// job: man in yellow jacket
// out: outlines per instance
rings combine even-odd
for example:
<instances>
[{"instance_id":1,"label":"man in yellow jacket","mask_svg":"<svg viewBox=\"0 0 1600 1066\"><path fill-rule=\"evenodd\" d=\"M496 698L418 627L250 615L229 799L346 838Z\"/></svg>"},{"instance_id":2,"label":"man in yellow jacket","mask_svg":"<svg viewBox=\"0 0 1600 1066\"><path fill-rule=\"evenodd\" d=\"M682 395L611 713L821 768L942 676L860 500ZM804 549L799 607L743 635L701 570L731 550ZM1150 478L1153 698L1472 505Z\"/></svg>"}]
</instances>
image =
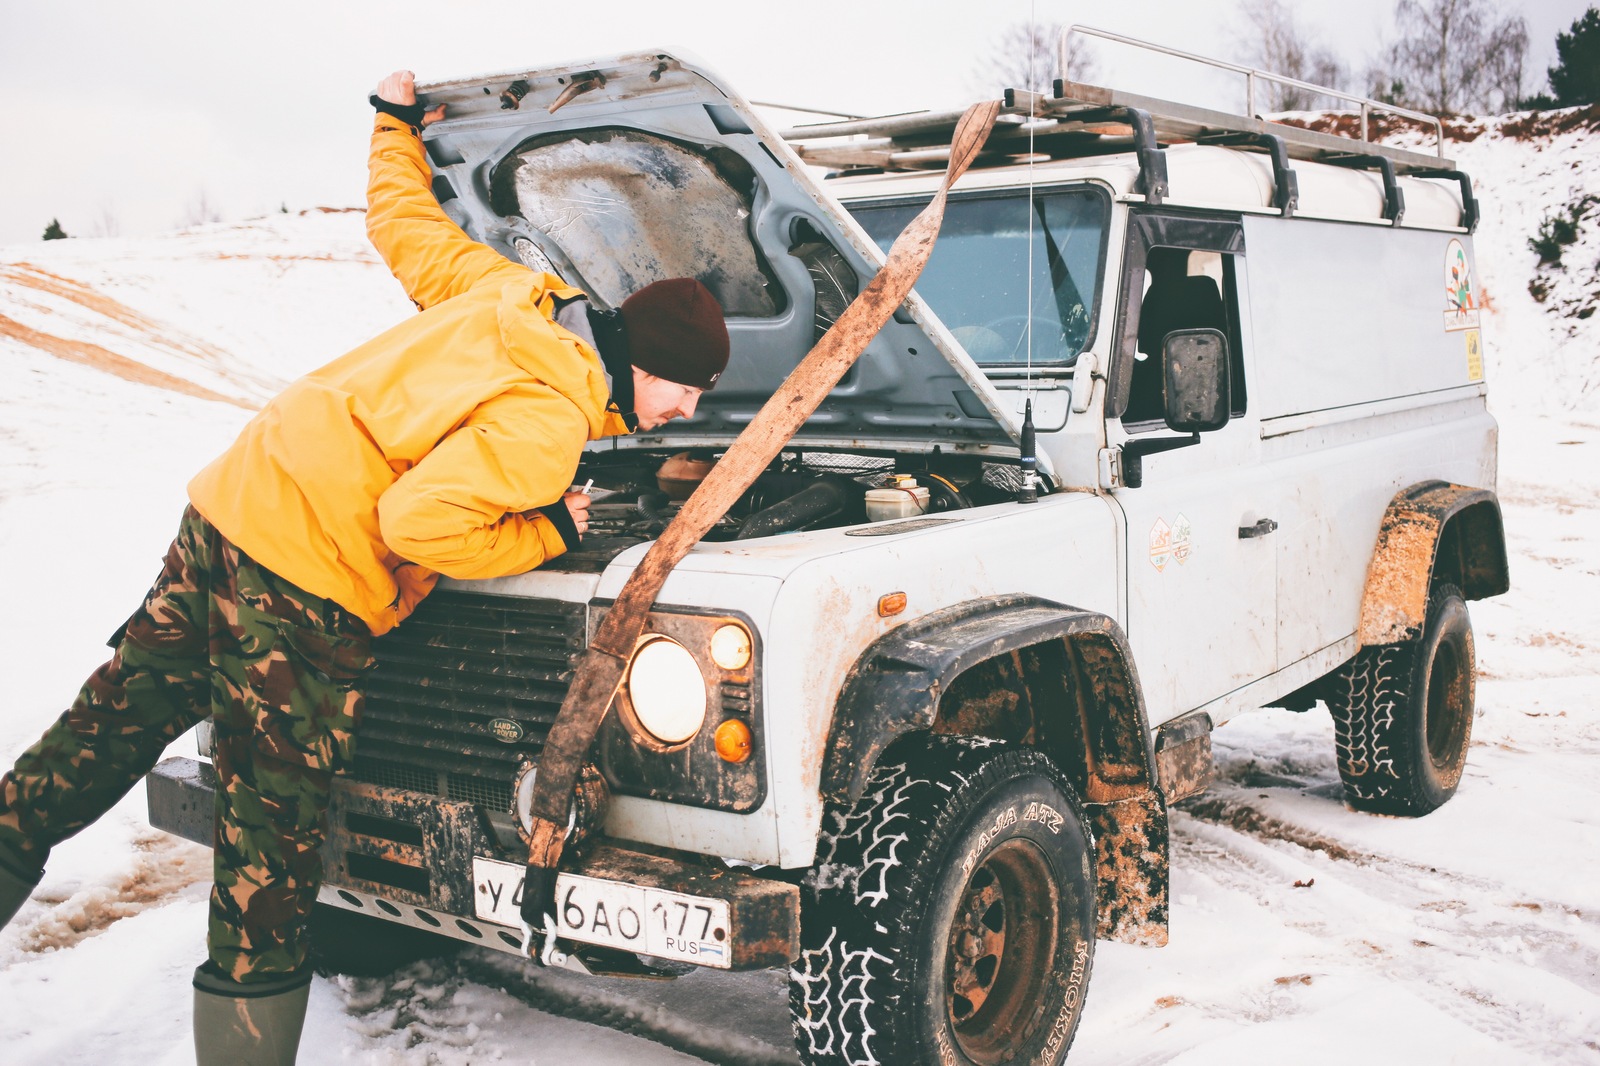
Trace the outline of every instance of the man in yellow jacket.
<instances>
[{"instance_id":1,"label":"man in yellow jacket","mask_svg":"<svg viewBox=\"0 0 1600 1066\"><path fill-rule=\"evenodd\" d=\"M199 1063L294 1062L310 981L304 933L321 879L320 859L332 776L350 765L362 701L355 684L372 663L370 640L400 624L441 576L484 578L524 572L574 546L587 527L588 496L568 490L586 442L688 416L727 365L728 338L721 308L699 281L674 278L644 287L608 314L553 275L536 273L469 239L443 212L432 193L419 130L444 110L422 113L409 71L380 83L370 158L368 234L421 313L292 384L250 421L236 442L189 483L190 504L152 591L111 642L114 656L88 679L74 703L0 781L0 926L10 919L39 880L51 848L102 814L151 768L169 742L208 716L216 729L217 828L206 962L195 973L195 1036Z\"/></svg>"}]
</instances>

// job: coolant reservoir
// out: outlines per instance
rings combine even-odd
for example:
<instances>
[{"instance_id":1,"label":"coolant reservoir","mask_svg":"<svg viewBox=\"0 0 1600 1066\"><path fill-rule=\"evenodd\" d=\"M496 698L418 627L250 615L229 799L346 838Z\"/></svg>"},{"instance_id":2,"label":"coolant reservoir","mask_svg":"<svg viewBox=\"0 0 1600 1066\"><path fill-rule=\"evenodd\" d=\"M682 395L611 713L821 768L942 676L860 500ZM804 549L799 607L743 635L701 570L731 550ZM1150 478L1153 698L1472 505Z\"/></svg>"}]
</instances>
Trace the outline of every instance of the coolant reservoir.
<instances>
[{"instance_id":1,"label":"coolant reservoir","mask_svg":"<svg viewBox=\"0 0 1600 1066\"><path fill-rule=\"evenodd\" d=\"M909 475L892 475L887 486L867 490L865 497L865 507L868 519L875 522L910 517L926 513L929 503L929 491L927 487L919 485L914 477Z\"/></svg>"}]
</instances>

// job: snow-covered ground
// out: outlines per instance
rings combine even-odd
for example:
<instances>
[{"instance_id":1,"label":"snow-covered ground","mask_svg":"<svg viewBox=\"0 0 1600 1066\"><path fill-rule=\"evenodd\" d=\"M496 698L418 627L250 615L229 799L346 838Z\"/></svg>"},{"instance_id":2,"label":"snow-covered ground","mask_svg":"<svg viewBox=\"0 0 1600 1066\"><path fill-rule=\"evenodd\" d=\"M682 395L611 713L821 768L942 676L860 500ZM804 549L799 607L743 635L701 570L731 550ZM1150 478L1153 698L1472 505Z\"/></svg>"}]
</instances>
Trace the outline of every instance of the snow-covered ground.
<instances>
[{"instance_id":1,"label":"snow-covered ground","mask_svg":"<svg viewBox=\"0 0 1600 1066\"><path fill-rule=\"evenodd\" d=\"M1425 820L1407 821L1354 814L1342 805L1327 713L1244 715L1216 735L1219 783L1174 814L1172 945L1159 951L1101 944L1074 1064L1600 1063L1600 785L1588 759L1600 756L1600 317L1580 317L1600 302L1600 228L1591 216L1557 268L1539 269L1526 241L1546 213L1600 188L1600 142L1591 122L1518 140L1515 125L1494 119L1450 151L1476 179L1486 208L1476 253L1490 309L1484 326L1493 405L1502 427L1502 490L1514 591L1472 606L1481 668L1471 764L1456 800ZM410 307L363 240L359 214L310 212L144 240L73 240L0 248L0 580L9 608L0 614L0 761L31 743L105 654L103 640L137 604L178 522L187 477L228 442L256 403L283 383L410 313ZM7 1063L189 1062L189 973L202 956L209 852L147 828L141 787L108 816L57 850L37 897L0 936L0 1043ZM527 974L506 957L473 952L379 978L316 981L301 1061L413 1064L503 1062L789 1062L782 974L694 975L674 984L583 983L564 974Z\"/></svg>"}]
</instances>

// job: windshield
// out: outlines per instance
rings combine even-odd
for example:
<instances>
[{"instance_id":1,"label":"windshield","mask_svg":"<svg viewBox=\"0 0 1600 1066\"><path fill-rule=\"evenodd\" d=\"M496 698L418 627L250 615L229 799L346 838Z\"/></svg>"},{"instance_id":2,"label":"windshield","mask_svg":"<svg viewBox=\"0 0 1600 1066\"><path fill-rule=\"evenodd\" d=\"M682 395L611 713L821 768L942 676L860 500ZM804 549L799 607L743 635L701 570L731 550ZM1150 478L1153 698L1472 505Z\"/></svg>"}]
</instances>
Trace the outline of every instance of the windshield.
<instances>
[{"instance_id":1,"label":"windshield","mask_svg":"<svg viewBox=\"0 0 1600 1066\"><path fill-rule=\"evenodd\" d=\"M950 200L937 244L915 288L977 364L1021 367L1029 362L1027 325L1032 320L1032 362L1068 364L1090 344L1100 278L1107 210L1105 198L1092 191L1060 192L1035 191L1032 216L1032 263L1029 255L1030 216L1027 192L1008 190L1005 194L969 196ZM928 201L920 200L846 206L884 251Z\"/></svg>"}]
</instances>

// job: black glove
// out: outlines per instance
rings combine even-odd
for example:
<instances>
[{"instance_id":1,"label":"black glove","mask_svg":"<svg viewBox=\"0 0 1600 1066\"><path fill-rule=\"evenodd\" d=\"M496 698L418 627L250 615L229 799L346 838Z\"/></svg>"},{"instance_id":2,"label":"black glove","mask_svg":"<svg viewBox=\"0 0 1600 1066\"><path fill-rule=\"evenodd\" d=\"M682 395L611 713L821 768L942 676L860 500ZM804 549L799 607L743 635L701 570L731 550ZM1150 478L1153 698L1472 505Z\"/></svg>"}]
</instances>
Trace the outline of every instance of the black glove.
<instances>
[{"instance_id":1,"label":"black glove","mask_svg":"<svg viewBox=\"0 0 1600 1066\"><path fill-rule=\"evenodd\" d=\"M570 510L561 499L552 504L537 508L537 512L545 516L555 527L562 539L567 550L572 552L581 546L581 537Z\"/></svg>"},{"instance_id":2,"label":"black glove","mask_svg":"<svg viewBox=\"0 0 1600 1066\"><path fill-rule=\"evenodd\" d=\"M523 921L537 930L544 930L544 916L555 912L555 889L558 872L529 864L526 869L520 909Z\"/></svg>"},{"instance_id":3,"label":"black glove","mask_svg":"<svg viewBox=\"0 0 1600 1066\"><path fill-rule=\"evenodd\" d=\"M403 105L390 102L381 98L375 94L370 94L369 102L377 112L393 116L420 130L422 125L422 119L426 110L422 104Z\"/></svg>"}]
</instances>

